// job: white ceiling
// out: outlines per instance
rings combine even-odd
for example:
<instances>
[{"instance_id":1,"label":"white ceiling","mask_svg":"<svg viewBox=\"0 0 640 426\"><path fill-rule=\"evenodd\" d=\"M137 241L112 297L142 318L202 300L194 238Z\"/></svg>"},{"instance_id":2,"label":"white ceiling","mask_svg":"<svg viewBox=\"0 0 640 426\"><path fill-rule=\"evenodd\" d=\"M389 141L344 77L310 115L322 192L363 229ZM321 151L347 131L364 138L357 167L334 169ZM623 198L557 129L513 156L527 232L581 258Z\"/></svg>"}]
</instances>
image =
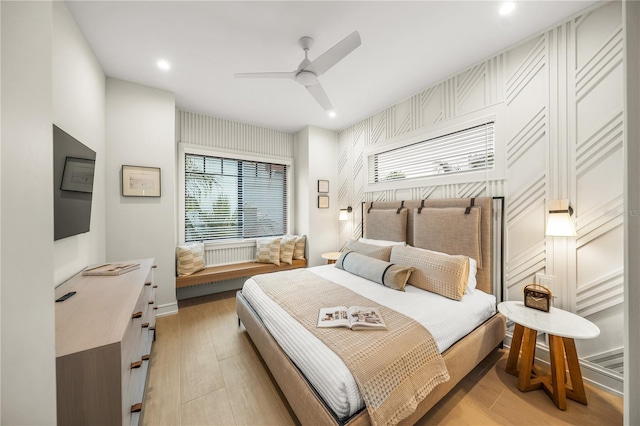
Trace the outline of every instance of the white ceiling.
<instances>
[{"instance_id":1,"label":"white ceiling","mask_svg":"<svg viewBox=\"0 0 640 426\"><path fill-rule=\"evenodd\" d=\"M422 1L400 2L339 1L229 2L207 1L72 1L67 3L107 76L167 90L175 93L177 107L184 110L290 132L295 132L308 125L337 130L379 111L418 92L426 87L527 37L590 5L595 1L517 1L515 11L509 16L499 16L500 1ZM234 79L233 74L239 72L294 71L305 55L296 42L301 36L310 35L316 41L309 54L311 61L355 30L361 34L362 45L319 78L338 115L331 119L303 87L292 80ZM155 65L159 59L167 59L172 65L171 71L162 71Z\"/></svg>"}]
</instances>

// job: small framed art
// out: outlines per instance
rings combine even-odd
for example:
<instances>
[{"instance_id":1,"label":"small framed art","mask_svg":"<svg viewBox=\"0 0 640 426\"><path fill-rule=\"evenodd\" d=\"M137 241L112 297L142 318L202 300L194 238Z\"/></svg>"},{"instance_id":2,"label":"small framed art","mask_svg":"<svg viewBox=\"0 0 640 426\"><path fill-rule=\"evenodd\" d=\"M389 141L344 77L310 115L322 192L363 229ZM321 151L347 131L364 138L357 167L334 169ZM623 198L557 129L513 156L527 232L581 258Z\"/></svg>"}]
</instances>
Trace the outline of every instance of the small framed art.
<instances>
[{"instance_id":1,"label":"small framed art","mask_svg":"<svg viewBox=\"0 0 640 426\"><path fill-rule=\"evenodd\" d=\"M329 181L327 180L318 180L318 192L321 193L329 193Z\"/></svg>"},{"instance_id":2,"label":"small framed art","mask_svg":"<svg viewBox=\"0 0 640 426\"><path fill-rule=\"evenodd\" d=\"M154 167L147 167L122 165L122 196L149 197L161 197L161 169Z\"/></svg>"},{"instance_id":3,"label":"small framed art","mask_svg":"<svg viewBox=\"0 0 640 426\"><path fill-rule=\"evenodd\" d=\"M318 195L318 208L322 209L326 209L329 208L329 196L320 195L319 197Z\"/></svg>"}]
</instances>

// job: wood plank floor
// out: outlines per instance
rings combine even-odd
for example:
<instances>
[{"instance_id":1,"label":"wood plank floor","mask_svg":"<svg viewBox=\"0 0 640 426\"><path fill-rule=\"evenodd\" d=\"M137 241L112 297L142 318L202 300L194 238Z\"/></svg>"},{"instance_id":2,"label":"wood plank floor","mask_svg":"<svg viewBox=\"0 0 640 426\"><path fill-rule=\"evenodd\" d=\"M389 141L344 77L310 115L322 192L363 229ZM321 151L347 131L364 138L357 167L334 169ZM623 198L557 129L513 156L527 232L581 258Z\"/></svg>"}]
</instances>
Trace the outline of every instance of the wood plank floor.
<instances>
[{"instance_id":1,"label":"wood plank floor","mask_svg":"<svg viewBox=\"0 0 640 426\"><path fill-rule=\"evenodd\" d=\"M146 425L289 425L299 423L242 327L238 327L235 311L235 292L231 292L180 301L178 314L157 319L157 339L153 347L146 399L142 423ZM587 385L588 407L569 400L567 411L558 410L548 396L541 390L524 393L517 390L517 377L505 373L507 350L495 350L425 416L417 423L421 425L615 425L622 424L622 398Z\"/></svg>"}]
</instances>

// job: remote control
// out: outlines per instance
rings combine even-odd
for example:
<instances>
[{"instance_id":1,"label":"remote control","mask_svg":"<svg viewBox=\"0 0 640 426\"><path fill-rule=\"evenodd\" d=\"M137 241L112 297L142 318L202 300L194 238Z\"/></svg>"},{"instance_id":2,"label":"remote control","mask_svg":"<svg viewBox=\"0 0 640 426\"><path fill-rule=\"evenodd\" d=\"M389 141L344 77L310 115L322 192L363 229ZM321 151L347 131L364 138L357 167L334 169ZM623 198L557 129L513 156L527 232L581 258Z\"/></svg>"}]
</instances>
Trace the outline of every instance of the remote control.
<instances>
[{"instance_id":1,"label":"remote control","mask_svg":"<svg viewBox=\"0 0 640 426\"><path fill-rule=\"evenodd\" d=\"M74 291L70 291L72 292L69 292L55 300L55 302L61 302L66 300L76 294L76 292Z\"/></svg>"}]
</instances>

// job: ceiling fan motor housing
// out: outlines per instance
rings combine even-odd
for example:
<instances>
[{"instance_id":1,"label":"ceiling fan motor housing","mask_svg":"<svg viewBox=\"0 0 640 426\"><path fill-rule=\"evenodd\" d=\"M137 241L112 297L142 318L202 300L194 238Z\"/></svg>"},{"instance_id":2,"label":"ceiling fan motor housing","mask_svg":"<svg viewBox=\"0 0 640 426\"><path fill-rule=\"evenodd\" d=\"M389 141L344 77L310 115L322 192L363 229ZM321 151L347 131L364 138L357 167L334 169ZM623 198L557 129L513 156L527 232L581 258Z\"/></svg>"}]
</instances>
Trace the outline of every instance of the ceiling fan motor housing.
<instances>
[{"instance_id":1,"label":"ceiling fan motor housing","mask_svg":"<svg viewBox=\"0 0 640 426\"><path fill-rule=\"evenodd\" d=\"M296 74L296 78L295 78L297 82L305 86L308 86L318 84L318 80L316 74L310 71L302 70Z\"/></svg>"}]
</instances>

